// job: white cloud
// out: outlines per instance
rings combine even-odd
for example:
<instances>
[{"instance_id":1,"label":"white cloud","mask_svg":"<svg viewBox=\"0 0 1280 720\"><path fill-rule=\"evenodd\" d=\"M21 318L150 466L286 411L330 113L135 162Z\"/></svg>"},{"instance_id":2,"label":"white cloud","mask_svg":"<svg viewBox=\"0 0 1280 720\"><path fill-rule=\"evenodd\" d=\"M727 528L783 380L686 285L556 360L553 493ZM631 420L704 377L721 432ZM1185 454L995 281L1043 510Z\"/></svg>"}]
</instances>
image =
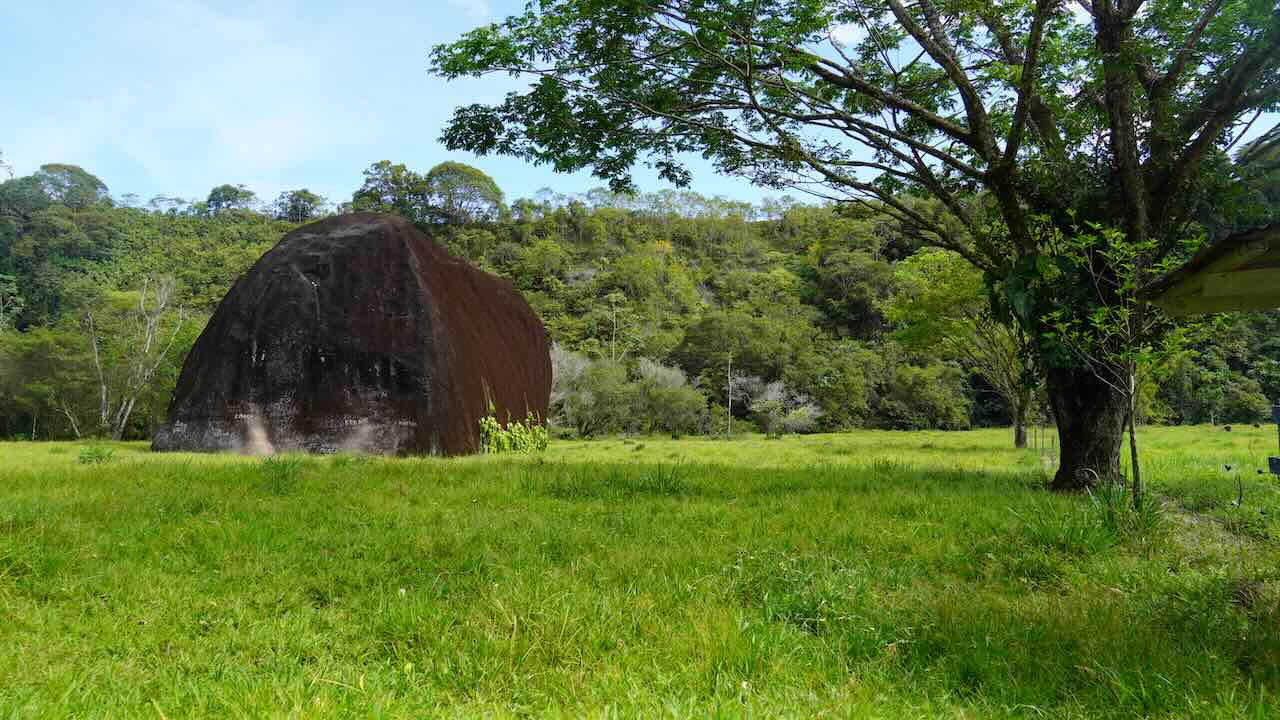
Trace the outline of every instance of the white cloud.
<instances>
[{"instance_id":1,"label":"white cloud","mask_svg":"<svg viewBox=\"0 0 1280 720\"><path fill-rule=\"evenodd\" d=\"M1089 10L1074 2L1068 2L1067 7L1077 21L1092 24L1093 20L1092 15Z\"/></svg>"},{"instance_id":2,"label":"white cloud","mask_svg":"<svg viewBox=\"0 0 1280 720\"><path fill-rule=\"evenodd\" d=\"M830 28L829 32L833 42L846 47L854 45L860 41L865 34L861 26L853 23L841 23Z\"/></svg>"},{"instance_id":3,"label":"white cloud","mask_svg":"<svg viewBox=\"0 0 1280 720\"><path fill-rule=\"evenodd\" d=\"M147 21L131 28L134 39L140 43L156 37L147 51L155 62L168 62L170 71L148 92L147 107L161 109L161 116L151 119L160 133L184 135L210 152L212 162L230 172L252 173L287 164L309 150L340 113L322 103L329 94L325 86L323 54L279 39L289 33L275 33L268 18L241 18L217 13L193 2L161 5ZM161 165L185 162L164 148L159 157L147 158ZM146 155L145 138L134 136L143 141L135 150Z\"/></svg>"},{"instance_id":4,"label":"white cloud","mask_svg":"<svg viewBox=\"0 0 1280 720\"><path fill-rule=\"evenodd\" d=\"M486 19L490 16L491 12L488 0L446 0L450 6L462 11L468 16L475 19Z\"/></svg>"},{"instance_id":5,"label":"white cloud","mask_svg":"<svg viewBox=\"0 0 1280 720\"><path fill-rule=\"evenodd\" d=\"M28 125L11 138L6 138L6 143L2 148L5 159L19 175L25 175L35 171L39 165L51 162L73 162L93 151L96 140L109 125L110 106L114 104L104 100L90 100L69 102L59 115L45 118L45 122Z\"/></svg>"},{"instance_id":6,"label":"white cloud","mask_svg":"<svg viewBox=\"0 0 1280 720\"><path fill-rule=\"evenodd\" d=\"M258 177L270 183L259 191L272 191L290 164L306 160L335 142L356 140L361 135L361 108L336 94L330 79L338 53L330 38L283 32L284 18L230 15L192 0L165 2L154 0L111 15L103 32L113 34L109 48L115 71L127 70L102 82L85 81L83 98L46 109L39 122L29 123L4 148L6 157L19 172L29 172L42 162L61 161L79 163L91 169L103 154L123 159L172 192L195 196L206 193L210 182L242 182Z\"/></svg>"}]
</instances>

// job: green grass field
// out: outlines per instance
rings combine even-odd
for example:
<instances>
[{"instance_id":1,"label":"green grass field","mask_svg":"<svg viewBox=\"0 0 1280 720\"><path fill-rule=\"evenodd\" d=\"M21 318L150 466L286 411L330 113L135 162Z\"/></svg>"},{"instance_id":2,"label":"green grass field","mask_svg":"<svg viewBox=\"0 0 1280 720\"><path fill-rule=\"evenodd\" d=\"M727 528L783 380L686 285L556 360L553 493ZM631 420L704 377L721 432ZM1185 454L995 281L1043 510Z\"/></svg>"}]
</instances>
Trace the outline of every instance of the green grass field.
<instances>
[{"instance_id":1,"label":"green grass field","mask_svg":"<svg viewBox=\"0 0 1280 720\"><path fill-rule=\"evenodd\" d=\"M109 458L72 443L0 444L0 716L9 717L653 716L1022 717L1277 717L1280 704L1280 483L1255 472L1275 450L1275 428L1177 428L1145 431L1147 471L1163 509L1157 517L1107 512L1117 498L1059 497L1040 490L1049 471L1035 451L1012 451L1007 432L925 433L876 432L730 441L652 439L558 442L542 457L397 460L342 456L325 458L152 455L140 444L111 445Z\"/></svg>"}]
</instances>

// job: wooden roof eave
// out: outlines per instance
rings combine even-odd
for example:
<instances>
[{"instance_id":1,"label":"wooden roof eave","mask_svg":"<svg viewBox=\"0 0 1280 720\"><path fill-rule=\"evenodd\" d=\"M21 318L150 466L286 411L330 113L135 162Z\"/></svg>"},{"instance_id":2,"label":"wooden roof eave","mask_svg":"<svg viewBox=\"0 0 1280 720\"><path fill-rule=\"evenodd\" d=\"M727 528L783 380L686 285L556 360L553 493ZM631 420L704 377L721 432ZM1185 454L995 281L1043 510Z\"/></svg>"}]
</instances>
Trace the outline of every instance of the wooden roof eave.
<instances>
[{"instance_id":1,"label":"wooden roof eave","mask_svg":"<svg viewBox=\"0 0 1280 720\"><path fill-rule=\"evenodd\" d=\"M1153 303L1175 317L1207 313L1280 307L1280 224L1234 236L1203 250L1189 263L1156 281L1142 292Z\"/></svg>"}]
</instances>

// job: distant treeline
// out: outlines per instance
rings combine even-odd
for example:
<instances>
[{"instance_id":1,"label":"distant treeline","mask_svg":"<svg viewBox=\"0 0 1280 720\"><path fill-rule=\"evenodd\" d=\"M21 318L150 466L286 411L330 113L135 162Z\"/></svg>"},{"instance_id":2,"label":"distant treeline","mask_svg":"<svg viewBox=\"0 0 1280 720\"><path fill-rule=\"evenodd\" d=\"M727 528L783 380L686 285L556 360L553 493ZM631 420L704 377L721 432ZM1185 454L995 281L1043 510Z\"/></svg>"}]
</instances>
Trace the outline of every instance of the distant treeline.
<instances>
[{"instance_id":1,"label":"distant treeline","mask_svg":"<svg viewBox=\"0 0 1280 720\"><path fill-rule=\"evenodd\" d=\"M94 435L145 438L163 418L181 361L230 284L292 227L327 214L366 210L398 213L413 220L460 257L513 281L543 318L553 341L557 378L553 410L561 431L587 435L615 432L722 433L732 414L735 429L780 433L860 427L956 429L1046 418L1035 387L1016 413L999 381L963 345L965 323L988 310L982 276L940 250L923 250L887 217L870 210L807 205L786 198L754 205L680 191L621 197L602 190L571 197L549 192L507 203L497 183L472 167L449 162L423 173L382 161L371 166L351 199L335 204L307 190L287 191L268 203L240 184L215 187L204 200L114 198L99 179L75 165L46 165L37 173L0 183L0 436L54 438ZM1227 316L1205 326L1185 353L1143 392L1143 415L1148 422L1256 422L1269 417L1269 399L1280 399L1280 312Z\"/></svg>"}]
</instances>

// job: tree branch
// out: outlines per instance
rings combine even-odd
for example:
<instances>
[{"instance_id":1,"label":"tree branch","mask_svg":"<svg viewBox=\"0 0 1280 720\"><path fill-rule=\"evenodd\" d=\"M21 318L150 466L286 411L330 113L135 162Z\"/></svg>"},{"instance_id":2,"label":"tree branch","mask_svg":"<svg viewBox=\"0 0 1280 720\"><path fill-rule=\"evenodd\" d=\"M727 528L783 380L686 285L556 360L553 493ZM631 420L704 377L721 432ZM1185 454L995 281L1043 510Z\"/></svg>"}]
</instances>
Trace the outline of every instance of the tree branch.
<instances>
[{"instance_id":1,"label":"tree branch","mask_svg":"<svg viewBox=\"0 0 1280 720\"><path fill-rule=\"evenodd\" d=\"M902 27L944 70L960 94L965 110L972 142L968 142L980 156L989 161L995 160L997 152L994 139L991 133L984 103L956 57L954 47L947 38L936 9L929 0L917 0L932 33L928 32L917 23L899 0L888 0L888 5Z\"/></svg>"}]
</instances>

